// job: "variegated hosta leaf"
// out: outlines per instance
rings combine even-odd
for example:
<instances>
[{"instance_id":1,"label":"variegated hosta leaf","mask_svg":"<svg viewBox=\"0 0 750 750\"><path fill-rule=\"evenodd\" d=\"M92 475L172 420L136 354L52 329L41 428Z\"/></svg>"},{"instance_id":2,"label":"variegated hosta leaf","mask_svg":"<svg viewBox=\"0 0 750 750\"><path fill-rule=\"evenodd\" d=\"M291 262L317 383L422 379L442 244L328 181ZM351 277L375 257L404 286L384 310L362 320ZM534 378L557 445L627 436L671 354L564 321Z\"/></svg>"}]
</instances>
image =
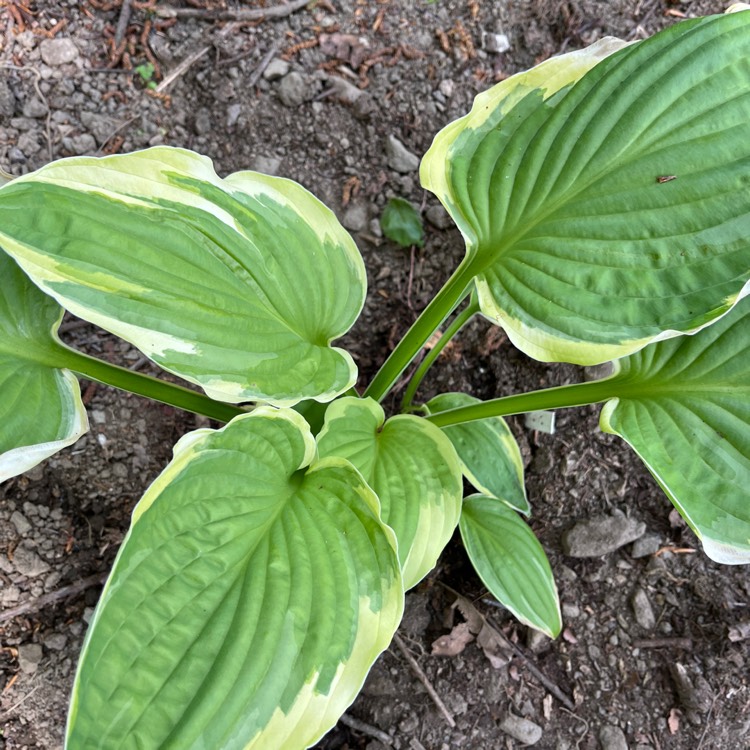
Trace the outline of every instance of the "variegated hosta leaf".
<instances>
[{"instance_id":1,"label":"variegated hosta leaf","mask_svg":"<svg viewBox=\"0 0 750 750\"><path fill-rule=\"evenodd\" d=\"M634 352L648 343L698 329L725 313L748 288L750 229L750 11L682 22L645 41L625 47L613 40L604 40L587 49L553 58L530 71L509 78L477 98L471 112L439 133L421 165L422 184L438 195L467 239L466 279L475 278L482 313L503 326L514 344L536 359L594 364Z\"/></svg>"},{"instance_id":2,"label":"variegated hosta leaf","mask_svg":"<svg viewBox=\"0 0 750 750\"><path fill-rule=\"evenodd\" d=\"M299 185L287 180L244 171L220 180L209 159L185 150L160 147L122 156L64 159L11 182L0 190L0 245L12 254L37 284L76 314L128 340L164 368L202 386L211 397L228 402L263 400L286 406L308 398L327 401L351 387L357 371L349 354L328 344L350 328L363 304L366 283L363 262L353 241L329 210Z\"/></svg>"},{"instance_id":3,"label":"variegated hosta leaf","mask_svg":"<svg viewBox=\"0 0 750 750\"><path fill-rule=\"evenodd\" d=\"M324 427L317 439L320 456L341 456L352 463L378 495L381 505L381 517L396 533L405 589L411 588L433 569L439 556L456 527L461 507L462 487L460 466L454 448L440 430L423 419L409 415L397 415L385 421L383 408L373 399L343 398L336 401L328 408Z\"/></svg>"},{"instance_id":4,"label":"variegated hosta leaf","mask_svg":"<svg viewBox=\"0 0 750 750\"><path fill-rule=\"evenodd\" d=\"M518 444L504 419L500 416L441 428L456 449L465 478L482 494L501 499L520 512L530 514L530 507L525 492L523 462ZM461 393L445 393L435 397L424 405L429 414L480 403L480 399Z\"/></svg>"},{"instance_id":5,"label":"variegated hosta leaf","mask_svg":"<svg viewBox=\"0 0 750 750\"><path fill-rule=\"evenodd\" d=\"M55 301L38 290L8 255L0 251L0 482L27 471L51 455L76 441L89 427L77 380L69 371L55 365L61 361L59 353L60 344L56 334L63 312Z\"/></svg>"},{"instance_id":6,"label":"variegated hosta leaf","mask_svg":"<svg viewBox=\"0 0 750 750\"><path fill-rule=\"evenodd\" d=\"M708 556L720 563L750 563L750 300L743 300L721 320L696 334L656 344L617 362L615 375L609 380L613 392L619 396L606 404L599 419L603 430L620 435L633 447L702 542Z\"/></svg>"},{"instance_id":7,"label":"variegated hosta leaf","mask_svg":"<svg viewBox=\"0 0 750 750\"><path fill-rule=\"evenodd\" d=\"M403 612L403 589L393 532L380 521L377 498L356 470L343 459L314 460L315 442L305 422L296 412L263 407L235 419L220 431L200 430L184 437L175 448L175 458L142 497L91 624L78 668L68 723L67 750L131 748L220 748L224 750L299 750L312 744L331 727L358 692L373 661L389 643Z\"/></svg>"},{"instance_id":8,"label":"variegated hosta leaf","mask_svg":"<svg viewBox=\"0 0 750 750\"><path fill-rule=\"evenodd\" d=\"M464 545L476 571L493 596L522 622L554 638L559 634L562 624L557 590L546 554L531 530L513 509L500 500L482 495L473 495L465 499L460 520L460 529Z\"/></svg>"}]
</instances>

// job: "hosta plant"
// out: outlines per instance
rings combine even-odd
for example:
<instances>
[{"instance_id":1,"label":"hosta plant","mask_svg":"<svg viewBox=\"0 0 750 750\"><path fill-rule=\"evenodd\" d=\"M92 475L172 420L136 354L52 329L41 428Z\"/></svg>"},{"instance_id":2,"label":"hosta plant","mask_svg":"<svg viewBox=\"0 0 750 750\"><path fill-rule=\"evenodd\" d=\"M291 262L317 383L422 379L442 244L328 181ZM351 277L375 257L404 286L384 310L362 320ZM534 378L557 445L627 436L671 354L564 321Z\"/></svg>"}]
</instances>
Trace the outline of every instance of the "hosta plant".
<instances>
[{"instance_id":1,"label":"hosta plant","mask_svg":"<svg viewBox=\"0 0 750 750\"><path fill-rule=\"evenodd\" d=\"M140 500L90 626L78 667L67 728L67 748L292 749L309 747L337 721L398 626L406 591L429 573L456 528L485 586L522 621L553 636L562 628L555 586L544 552L522 517L529 514L519 449L503 416L601 402L601 427L631 444L715 561L750 562L750 303L742 300L750 284L750 11L680 23L646 41L629 44L609 39L543 63L479 95L470 113L440 131L421 164L422 184L440 199L466 239L465 258L361 393L353 358L331 343L353 326L365 299L365 271L356 246L329 210L293 181L246 172L219 179L208 159L185 150L161 147L123 156L66 159L5 183L0 192L0 480L19 474L77 439L88 427L76 376L93 379L205 415L224 425L187 434L175 446L173 459ZM501 325L514 345L536 359L593 365L614 359L613 375L603 380L482 401L468 394L446 393L419 404L418 384L445 344L477 313ZM200 388L181 387L110 365L63 345L56 334L64 309L128 341L161 367ZM389 395L406 372L410 376L397 414ZM440 329L443 335L415 368L416 357ZM464 478L476 491L463 498Z\"/></svg>"}]
</instances>

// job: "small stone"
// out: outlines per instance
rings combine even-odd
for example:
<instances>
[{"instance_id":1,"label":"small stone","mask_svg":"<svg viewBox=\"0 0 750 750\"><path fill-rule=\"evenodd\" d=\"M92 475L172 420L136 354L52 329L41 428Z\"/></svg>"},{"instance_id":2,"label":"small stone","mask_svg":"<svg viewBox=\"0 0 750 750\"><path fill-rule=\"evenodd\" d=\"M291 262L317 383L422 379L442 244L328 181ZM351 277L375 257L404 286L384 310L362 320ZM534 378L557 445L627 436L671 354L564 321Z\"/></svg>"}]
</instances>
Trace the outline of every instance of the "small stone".
<instances>
[{"instance_id":1,"label":"small stone","mask_svg":"<svg viewBox=\"0 0 750 750\"><path fill-rule=\"evenodd\" d=\"M42 101L37 98L31 98L24 104L22 112L24 117L35 118L41 118L47 116L48 108Z\"/></svg>"},{"instance_id":2,"label":"small stone","mask_svg":"<svg viewBox=\"0 0 750 750\"><path fill-rule=\"evenodd\" d=\"M13 561L16 570L21 574L29 578L34 578L49 571L49 565L35 552L23 543L15 550Z\"/></svg>"},{"instance_id":3,"label":"small stone","mask_svg":"<svg viewBox=\"0 0 750 750\"><path fill-rule=\"evenodd\" d=\"M282 161L277 157L261 155L256 155L253 161L252 168L256 171L270 175L277 175Z\"/></svg>"},{"instance_id":4,"label":"small stone","mask_svg":"<svg viewBox=\"0 0 750 750\"><path fill-rule=\"evenodd\" d=\"M11 164L21 164L26 163L27 159L24 153L16 146L12 146L8 151L8 159Z\"/></svg>"},{"instance_id":5,"label":"small stone","mask_svg":"<svg viewBox=\"0 0 750 750\"><path fill-rule=\"evenodd\" d=\"M600 729L599 738L602 750L628 750L626 738L622 730L618 727L611 725L605 725Z\"/></svg>"},{"instance_id":6,"label":"small stone","mask_svg":"<svg viewBox=\"0 0 750 750\"><path fill-rule=\"evenodd\" d=\"M454 92L455 88L455 84L453 80L449 79L443 79L438 86L438 91L446 98L451 98Z\"/></svg>"},{"instance_id":7,"label":"small stone","mask_svg":"<svg viewBox=\"0 0 750 750\"><path fill-rule=\"evenodd\" d=\"M450 228L453 223L451 217L442 205L433 205L426 209L425 214L427 221L436 228L443 230Z\"/></svg>"},{"instance_id":8,"label":"small stone","mask_svg":"<svg viewBox=\"0 0 750 750\"><path fill-rule=\"evenodd\" d=\"M227 109L227 127L233 127L237 122L240 116L242 109L241 104L231 104Z\"/></svg>"},{"instance_id":9,"label":"small stone","mask_svg":"<svg viewBox=\"0 0 750 750\"><path fill-rule=\"evenodd\" d=\"M273 81L278 80L287 75L290 69L290 64L286 61L279 58L273 58L270 62L263 73L263 78L269 81Z\"/></svg>"},{"instance_id":10,"label":"small stone","mask_svg":"<svg viewBox=\"0 0 750 750\"><path fill-rule=\"evenodd\" d=\"M21 671L27 674L32 674L36 672L43 657L43 650L40 644L31 643L19 646L18 651L18 661Z\"/></svg>"},{"instance_id":11,"label":"small stone","mask_svg":"<svg viewBox=\"0 0 750 750\"><path fill-rule=\"evenodd\" d=\"M579 607L575 603L563 602L561 605L562 615L564 620L572 620L576 619L580 616L581 612Z\"/></svg>"},{"instance_id":12,"label":"small stone","mask_svg":"<svg viewBox=\"0 0 750 750\"><path fill-rule=\"evenodd\" d=\"M94 136L88 133L83 133L71 138L71 146L74 153L78 155L91 154L96 150L97 146Z\"/></svg>"},{"instance_id":13,"label":"small stone","mask_svg":"<svg viewBox=\"0 0 750 750\"><path fill-rule=\"evenodd\" d=\"M41 146L35 133L31 132L24 132L19 136L16 146L27 156L33 156L41 150Z\"/></svg>"},{"instance_id":14,"label":"small stone","mask_svg":"<svg viewBox=\"0 0 750 750\"><path fill-rule=\"evenodd\" d=\"M58 66L75 61L79 55L78 49L72 40L66 37L51 39L44 39L40 44L40 52L43 62L50 66Z\"/></svg>"},{"instance_id":15,"label":"small stone","mask_svg":"<svg viewBox=\"0 0 750 750\"><path fill-rule=\"evenodd\" d=\"M279 85L278 94L280 100L283 105L287 107L297 107L310 98L310 89L307 79L300 73L295 71L288 74L282 78Z\"/></svg>"},{"instance_id":16,"label":"small stone","mask_svg":"<svg viewBox=\"0 0 750 750\"><path fill-rule=\"evenodd\" d=\"M386 153L388 166L395 171L401 173L405 174L416 171L418 169L420 161L418 157L407 149L395 136L389 135L386 141Z\"/></svg>"},{"instance_id":17,"label":"small stone","mask_svg":"<svg viewBox=\"0 0 750 750\"><path fill-rule=\"evenodd\" d=\"M419 720L416 714L411 714L399 723L399 730L406 734L410 734L416 731L419 726Z\"/></svg>"},{"instance_id":18,"label":"small stone","mask_svg":"<svg viewBox=\"0 0 750 750\"><path fill-rule=\"evenodd\" d=\"M0 604L3 608L13 606L19 601L21 593L20 589L16 586L11 584L12 585L5 585L0 591Z\"/></svg>"},{"instance_id":19,"label":"small stone","mask_svg":"<svg viewBox=\"0 0 750 750\"><path fill-rule=\"evenodd\" d=\"M195 116L194 128L196 133L199 135L205 135L211 132L212 128L212 116L210 110L202 108L198 110Z\"/></svg>"},{"instance_id":20,"label":"small stone","mask_svg":"<svg viewBox=\"0 0 750 750\"><path fill-rule=\"evenodd\" d=\"M61 651L66 647L68 640L67 636L61 633L50 633L44 637L43 643L46 648L53 651Z\"/></svg>"},{"instance_id":21,"label":"small stone","mask_svg":"<svg viewBox=\"0 0 750 750\"><path fill-rule=\"evenodd\" d=\"M18 511L14 511L10 518L11 523L14 525L19 535L25 535L31 530L32 526L23 514Z\"/></svg>"},{"instance_id":22,"label":"small stone","mask_svg":"<svg viewBox=\"0 0 750 750\"><path fill-rule=\"evenodd\" d=\"M345 228L354 232L360 232L367 228L369 219L367 209L364 205L358 204L351 204L345 211L342 217L342 223Z\"/></svg>"},{"instance_id":23,"label":"small stone","mask_svg":"<svg viewBox=\"0 0 750 750\"><path fill-rule=\"evenodd\" d=\"M655 533L647 533L634 542L631 549L631 557L636 559L649 556L657 552L661 545L661 536Z\"/></svg>"},{"instance_id":24,"label":"small stone","mask_svg":"<svg viewBox=\"0 0 750 750\"><path fill-rule=\"evenodd\" d=\"M511 47L510 41L507 35L503 33L490 33L484 32L482 37L483 43L483 49L490 53L497 54L507 52Z\"/></svg>"},{"instance_id":25,"label":"small stone","mask_svg":"<svg viewBox=\"0 0 750 750\"><path fill-rule=\"evenodd\" d=\"M534 653L538 654L545 650L551 642L549 637L535 628L529 628L527 632L527 647Z\"/></svg>"},{"instance_id":26,"label":"small stone","mask_svg":"<svg viewBox=\"0 0 750 750\"><path fill-rule=\"evenodd\" d=\"M616 513L611 516L600 516L580 521L562 535L562 546L565 554L576 558L599 557L608 554L633 541L642 535L646 528L644 523L628 517L621 513Z\"/></svg>"},{"instance_id":27,"label":"small stone","mask_svg":"<svg viewBox=\"0 0 750 750\"><path fill-rule=\"evenodd\" d=\"M528 719L517 717L510 713L499 726L501 730L520 742L525 745L534 745L542 738L542 728Z\"/></svg>"},{"instance_id":28,"label":"small stone","mask_svg":"<svg viewBox=\"0 0 750 750\"><path fill-rule=\"evenodd\" d=\"M115 118L102 114L83 111L80 115L81 122L86 129L94 135L99 145L105 143L117 130L123 126L124 122Z\"/></svg>"},{"instance_id":29,"label":"small stone","mask_svg":"<svg viewBox=\"0 0 750 750\"><path fill-rule=\"evenodd\" d=\"M10 118L14 116L16 105L16 100L12 90L5 77L0 77L0 116Z\"/></svg>"},{"instance_id":30,"label":"small stone","mask_svg":"<svg viewBox=\"0 0 750 750\"><path fill-rule=\"evenodd\" d=\"M643 589L637 588L632 598L631 603L634 613L635 618L639 625L646 630L652 630L656 625L656 619L650 602L648 597Z\"/></svg>"},{"instance_id":31,"label":"small stone","mask_svg":"<svg viewBox=\"0 0 750 750\"><path fill-rule=\"evenodd\" d=\"M356 86L343 78L332 76L328 79L328 83L333 90L333 97L342 103L351 105L366 94L360 89Z\"/></svg>"}]
</instances>

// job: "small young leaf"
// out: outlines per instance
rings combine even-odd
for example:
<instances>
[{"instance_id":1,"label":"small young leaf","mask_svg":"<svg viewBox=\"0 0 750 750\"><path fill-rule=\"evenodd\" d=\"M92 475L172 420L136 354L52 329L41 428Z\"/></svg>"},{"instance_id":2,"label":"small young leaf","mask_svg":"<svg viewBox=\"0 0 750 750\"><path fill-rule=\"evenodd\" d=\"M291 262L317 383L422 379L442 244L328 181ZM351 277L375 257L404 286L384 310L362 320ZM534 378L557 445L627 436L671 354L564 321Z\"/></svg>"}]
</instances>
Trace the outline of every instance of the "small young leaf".
<instances>
[{"instance_id":1,"label":"small young leaf","mask_svg":"<svg viewBox=\"0 0 750 750\"><path fill-rule=\"evenodd\" d=\"M381 229L386 237L403 247L409 247L413 245L424 247L424 229L422 219L419 213L409 201L401 198L391 198L386 206L380 219Z\"/></svg>"},{"instance_id":2,"label":"small young leaf","mask_svg":"<svg viewBox=\"0 0 750 750\"><path fill-rule=\"evenodd\" d=\"M479 576L492 594L522 622L554 638L561 632L562 624L557 591L551 569L545 553L532 531L513 509L500 500L480 495L465 498L460 521L460 529L465 548Z\"/></svg>"},{"instance_id":3,"label":"small young leaf","mask_svg":"<svg viewBox=\"0 0 750 750\"><path fill-rule=\"evenodd\" d=\"M517 510L528 515L531 510L525 493L523 463L519 447L505 420L499 417L442 428L456 450L466 479L482 494L501 499ZM463 393L444 393L432 399L424 405L430 414L479 403L479 399Z\"/></svg>"},{"instance_id":4,"label":"small young leaf","mask_svg":"<svg viewBox=\"0 0 750 750\"><path fill-rule=\"evenodd\" d=\"M341 398L329 406L324 427L318 437L318 448L321 456L339 456L352 462L380 498L382 519L393 529L398 539L399 557L403 570L404 587L408 589L415 585L432 569L456 527L461 507L462 487L460 467L453 446L441 431L423 419L409 415L399 415L385 421L382 407L372 399Z\"/></svg>"},{"instance_id":5,"label":"small young leaf","mask_svg":"<svg viewBox=\"0 0 750 750\"><path fill-rule=\"evenodd\" d=\"M0 250L0 378L0 482L27 471L56 452L73 443L88 429L88 423L77 379L71 372L53 366L60 345L56 333L64 311L58 304L36 288L10 257Z\"/></svg>"},{"instance_id":6,"label":"small young leaf","mask_svg":"<svg viewBox=\"0 0 750 750\"><path fill-rule=\"evenodd\" d=\"M745 298L718 322L696 334L658 343L615 363L615 373L608 381L617 397L608 402L602 410L600 421L603 430L621 436L636 451L701 541L708 556L720 563L750 563L750 355L750 299Z\"/></svg>"},{"instance_id":7,"label":"small young leaf","mask_svg":"<svg viewBox=\"0 0 750 750\"><path fill-rule=\"evenodd\" d=\"M140 500L87 634L73 690L67 734L67 748L221 748L225 750L298 750L310 746L333 725L358 692L372 663L389 643L401 617L404 599L394 533L380 521L377 498L351 464L339 458L314 461L315 443L304 420L293 411L263 407L237 418L220 430L200 430L184 437L176 446L174 459Z\"/></svg>"}]
</instances>

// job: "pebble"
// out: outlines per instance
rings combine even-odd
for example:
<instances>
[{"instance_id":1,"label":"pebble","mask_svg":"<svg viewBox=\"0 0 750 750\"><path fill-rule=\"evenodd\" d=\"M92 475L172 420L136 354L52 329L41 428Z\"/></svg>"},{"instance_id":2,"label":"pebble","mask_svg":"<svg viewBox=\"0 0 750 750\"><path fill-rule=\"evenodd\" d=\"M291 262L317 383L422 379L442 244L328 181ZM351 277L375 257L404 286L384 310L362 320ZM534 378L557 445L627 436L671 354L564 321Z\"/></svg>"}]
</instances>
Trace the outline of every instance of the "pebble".
<instances>
[{"instance_id":1,"label":"pebble","mask_svg":"<svg viewBox=\"0 0 750 750\"><path fill-rule=\"evenodd\" d=\"M70 140L71 150L77 155L91 154L96 151L97 145L94 136L88 133L84 133L74 136Z\"/></svg>"},{"instance_id":2,"label":"pebble","mask_svg":"<svg viewBox=\"0 0 750 750\"><path fill-rule=\"evenodd\" d=\"M24 132L19 136L16 146L27 156L31 156L37 153L41 150L41 146L38 140L36 133L30 132Z\"/></svg>"},{"instance_id":3,"label":"pebble","mask_svg":"<svg viewBox=\"0 0 750 750\"><path fill-rule=\"evenodd\" d=\"M442 205L434 205L427 208L425 215L428 222L435 227L442 230L448 229L452 226L453 222L449 214Z\"/></svg>"},{"instance_id":4,"label":"pebble","mask_svg":"<svg viewBox=\"0 0 750 750\"><path fill-rule=\"evenodd\" d=\"M287 75L290 69L290 64L286 61L279 58L273 58L270 62L263 73L263 78L269 81L275 81L280 79Z\"/></svg>"},{"instance_id":5,"label":"pebble","mask_svg":"<svg viewBox=\"0 0 750 750\"><path fill-rule=\"evenodd\" d=\"M36 672L43 657L43 650L40 644L31 643L19 646L18 651L18 661L21 671L27 674L32 674Z\"/></svg>"},{"instance_id":6,"label":"pebble","mask_svg":"<svg viewBox=\"0 0 750 750\"><path fill-rule=\"evenodd\" d=\"M0 116L10 118L15 114L16 100L14 95L9 85L4 77L0 77Z\"/></svg>"},{"instance_id":7,"label":"pebble","mask_svg":"<svg viewBox=\"0 0 750 750\"><path fill-rule=\"evenodd\" d=\"M657 552L661 545L661 538L659 534L653 533L647 533L634 542L631 549L631 557L636 559L649 556Z\"/></svg>"},{"instance_id":8,"label":"pebble","mask_svg":"<svg viewBox=\"0 0 750 750\"><path fill-rule=\"evenodd\" d=\"M563 551L569 556L578 558L593 557L599 557L610 553L642 536L646 528L644 523L628 517L621 513L616 513L611 516L600 516L580 521L562 535L562 543Z\"/></svg>"},{"instance_id":9,"label":"pebble","mask_svg":"<svg viewBox=\"0 0 750 750\"><path fill-rule=\"evenodd\" d=\"M61 633L50 633L44 637L44 646L49 649L55 651L61 651L66 647L68 640L67 636Z\"/></svg>"},{"instance_id":10,"label":"pebble","mask_svg":"<svg viewBox=\"0 0 750 750\"><path fill-rule=\"evenodd\" d=\"M652 630L656 625L656 619L649 598L643 589L637 588L632 598L631 603L636 621L640 626L646 630Z\"/></svg>"},{"instance_id":11,"label":"pebble","mask_svg":"<svg viewBox=\"0 0 750 750\"><path fill-rule=\"evenodd\" d=\"M258 154L253 160L252 167L255 171L270 175L277 175L282 161L276 157L262 155Z\"/></svg>"},{"instance_id":12,"label":"pebble","mask_svg":"<svg viewBox=\"0 0 750 750\"><path fill-rule=\"evenodd\" d=\"M32 526L23 514L18 511L14 511L10 518L11 523L14 525L19 535L25 535L31 530Z\"/></svg>"},{"instance_id":13,"label":"pebble","mask_svg":"<svg viewBox=\"0 0 750 750\"><path fill-rule=\"evenodd\" d=\"M525 745L534 745L542 738L542 728L528 719L517 717L510 713L500 724L500 729L512 737Z\"/></svg>"},{"instance_id":14,"label":"pebble","mask_svg":"<svg viewBox=\"0 0 750 750\"><path fill-rule=\"evenodd\" d=\"M386 141L386 153L388 166L395 171L404 174L416 171L418 169L420 161L418 157L407 149L395 136L389 135Z\"/></svg>"},{"instance_id":15,"label":"pebble","mask_svg":"<svg viewBox=\"0 0 750 750\"><path fill-rule=\"evenodd\" d=\"M309 87L306 78L301 74L295 71L288 74L281 79L278 90L278 95L281 102L284 106L291 107L296 107L300 105L309 98Z\"/></svg>"},{"instance_id":16,"label":"pebble","mask_svg":"<svg viewBox=\"0 0 750 750\"><path fill-rule=\"evenodd\" d=\"M22 112L24 117L33 118L41 118L47 115L48 109L44 102L37 98L31 98L24 104Z\"/></svg>"},{"instance_id":17,"label":"pebble","mask_svg":"<svg viewBox=\"0 0 750 750\"><path fill-rule=\"evenodd\" d=\"M366 206L359 204L352 204L344 212L341 222L345 228L351 231L356 232L364 231L368 226L369 218Z\"/></svg>"},{"instance_id":18,"label":"pebble","mask_svg":"<svg viewBox=\"0 0 750 750\"><path fill-rule=\"evenodd\" d=\"M21 574L29 578L34 578L49 571L49 565L34 551L22 543L15 551L13 562L16 570Z\"/></svg>"},{"instance_id":19,"label":"pebble","mask_svg":"<svg viewBox=\"0 0 750 750\"><path fill-rule=\"evenodd\" d=\"M611 725L604 725L599 732L599 740L603 750L628 750L626 738L622 730L618 727Z\"/></svg>"},{"instance_id":20,"label":"pebble","mask_svg":"<svg viewBox=\"0 0 750 750\"><path fill-rule=\"evenodd\" d=\"M61 38L49 39L42 40L40 44L40 51L43 62L50 66L58 66L75 61L79 55L78 49L72 40L66 36Z\"/></svg>"},{"instance_id":21,"label":"pebble","mask_svg":"<svg viewBox=\"0 0 750 750\"><path fill-rule=\"evenodd\" d=\"M359 99L365 95L365 92L360 89L356 86L342 78L334 76L330 76L327 81L333 91L333 97L343 103L349 105L353 104Z\"/></svg>"},{"instance_id":22,"label":"pebble","mask_svg":"<svg viewBox=\"0 0 750 750\"><path fill-rule=\"evenodd\" d=\"M231 128L236 124L239 119L242 109L241 104L231 104L227 109L227 127Z\"/></svg>"},{"instance_id":23,"label":"pebble","mask_svg":"<svg viewBox=\"0 0 750 750\"><path fill-rule=\"evenodd\" d=\"M482 36L482 43L483 49L490 53L499 54L506 52L511 48L509 37L503 33L490 33L484 32Z\"/></svg>"},{"instance_id":24,"label":"pebble","mask_svg":"<svg viewBox=\"0 0 750 750\"><path fill-rule=\"evenodd\" d=\"M109 139L115 131L123 125L123 121L109 116L97 113L83 111L80 115L81 122L88 131L93 134L97 141L100 145Z\"/></svg>"}]
</instances>

